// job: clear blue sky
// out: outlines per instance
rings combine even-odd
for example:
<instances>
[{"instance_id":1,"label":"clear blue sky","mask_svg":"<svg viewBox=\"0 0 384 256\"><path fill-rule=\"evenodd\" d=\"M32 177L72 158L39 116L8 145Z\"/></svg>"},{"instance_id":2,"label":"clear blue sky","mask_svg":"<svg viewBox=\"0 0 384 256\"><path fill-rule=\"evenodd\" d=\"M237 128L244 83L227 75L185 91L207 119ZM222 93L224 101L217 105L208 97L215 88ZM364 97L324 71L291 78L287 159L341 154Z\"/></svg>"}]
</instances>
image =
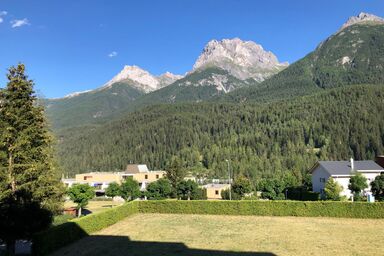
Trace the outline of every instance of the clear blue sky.
<instances>
[{"instance_id":1,"label":"clear blue sky","mask_svg":"<svg viewBox=\"0 0 384 256\"><path fill-rule=\"evenodd\" d=\"M244 40L252 40L276 54L280 61L294 62L313 50L318 43L336 31L348 18L362 11L384 16L384 0L335 0L309 1L279 0L258 1L248 0L140 0L134 1L118 0L69 0L65 1L53 0L0 0L0 77L0 87L4 87L6 69L10 66L22 61L26 64L30 78L35 80L37 90L46 97L60 97L72 92L96 88L106 82L121 70L124 65L137 65L157 75L166 71L182 74L189 70L205 45L209 40L238 37ZM113 57L107 56L114 52L118 53Z\"/></svg>"}]
</instances>

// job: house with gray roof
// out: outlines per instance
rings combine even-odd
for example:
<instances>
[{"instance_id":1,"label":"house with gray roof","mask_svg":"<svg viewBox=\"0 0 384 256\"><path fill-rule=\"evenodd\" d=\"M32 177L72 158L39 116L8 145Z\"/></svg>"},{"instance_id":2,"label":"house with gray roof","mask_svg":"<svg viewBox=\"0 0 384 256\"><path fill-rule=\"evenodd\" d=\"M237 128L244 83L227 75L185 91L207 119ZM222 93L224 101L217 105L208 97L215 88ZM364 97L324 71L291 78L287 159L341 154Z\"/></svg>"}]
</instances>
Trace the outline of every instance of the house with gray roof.
<instances>
[{"instance_id":1,"label":"house with gray roof","mask_svg":"<svg viewBox=\"0 0 384 256\"><path fill-rule=\"evenodd\" d=\"M370 192L370 184L375 178L377 176L384 172L384 168L379 165L375 162L370 160L366 161L354 161L351 157L351 161L318 161L311 170L312 178L312 183L313 191L319 193L324 194L324 190L325 184L330 177L331 177L342 186L343 190L340 195L349 198L353 195L348 188L350 178L357 173L360 173L367 178L368 188L363 192Z\"/></svg>"}]
</instances>

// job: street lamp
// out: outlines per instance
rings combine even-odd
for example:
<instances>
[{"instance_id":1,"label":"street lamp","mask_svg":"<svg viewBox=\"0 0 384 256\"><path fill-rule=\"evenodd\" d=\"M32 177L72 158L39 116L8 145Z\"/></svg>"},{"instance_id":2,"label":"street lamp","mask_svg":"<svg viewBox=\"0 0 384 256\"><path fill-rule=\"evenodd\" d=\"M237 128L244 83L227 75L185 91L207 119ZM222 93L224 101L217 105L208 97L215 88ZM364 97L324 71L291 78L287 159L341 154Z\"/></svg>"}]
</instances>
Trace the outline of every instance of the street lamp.
<instances>
[{"instance_id":1,"label":"street lamp","mask_svg":"<svg viewBox=\"0 0 384 256\"><path fill-rule=\"evenodd\" d=\"M229 161L230 160L226 159L228 169L229 183L229 200L231 200L231 175L230 170Z\"/></svg>"}]
</instances>

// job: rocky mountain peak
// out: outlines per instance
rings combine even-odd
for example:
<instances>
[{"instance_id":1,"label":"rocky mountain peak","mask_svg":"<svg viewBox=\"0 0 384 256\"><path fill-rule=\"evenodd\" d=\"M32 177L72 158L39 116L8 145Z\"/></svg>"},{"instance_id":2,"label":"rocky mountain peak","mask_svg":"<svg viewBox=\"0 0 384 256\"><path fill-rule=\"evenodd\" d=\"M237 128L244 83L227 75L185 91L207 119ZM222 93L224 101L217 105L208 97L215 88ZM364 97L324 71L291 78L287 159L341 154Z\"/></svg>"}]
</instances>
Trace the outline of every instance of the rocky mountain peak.
<instances>
[{"instance_id":1,"label":"rocky mountain peak","mask_svg":"<svg viewBox=\"0 0 384 256\"><path fill-rule=\"evenodd\" d=\"M129 80L133 81L136 88L141 90L147 93L154 91L168 85L183 77L178 75L167 72L157 77L151 74L147 71L135 65L131 66L126 65L121 72L114 77L108 82L103 87L108 87L115 83L122 82Z\"/></svg>"},{"instance_id":2,"label":"rocky mountain peak","mask_svg":"<svg viewBox=\"0 0 384 256\"><path fill-rule=\"evenodd\" d=\"M159 81L152 75L147 71L135 65L131 66L126 65L126 67L125 65L122 71L121 71L107 83L106 83L104 87L108 87L115 83L124 81L125 80L132 80L132 81L137 83L137 87L142 90L146 92L148 92L156 90L159 86Z\"/></svg>"},{"instance_id":3,"label":"rocky mountain peak","mask_svg":"<svg viewBox=\"0 0 384 256\"><path fill-rule=\"evenodd\" d=\"M350 17L347 21L347 22L343 24L340 30L341 30L347 27L358 23L371 22L380 23L384 24L384 18L382 18L378 16L375 15L362 12L356 16Z\"/></svg>"},{"instance_id":4,"label":"rocky mountain peak","mask_svg":"<svg viewBox=\"0 0 384 256\"><path fill-rule=\"evenodd\" d=\"M193 71L210 66L216 66L228 71L230 73L236 77L243 80L250 78L254 78L256 80L261 81L285 67L288 66L288 63L280 63L275 55L271 52L264 50L262 46L252 41L243 41L238 38L232 38L234 39L211 40L205 47L193 67Z\"/></svg>"}]
</instances>

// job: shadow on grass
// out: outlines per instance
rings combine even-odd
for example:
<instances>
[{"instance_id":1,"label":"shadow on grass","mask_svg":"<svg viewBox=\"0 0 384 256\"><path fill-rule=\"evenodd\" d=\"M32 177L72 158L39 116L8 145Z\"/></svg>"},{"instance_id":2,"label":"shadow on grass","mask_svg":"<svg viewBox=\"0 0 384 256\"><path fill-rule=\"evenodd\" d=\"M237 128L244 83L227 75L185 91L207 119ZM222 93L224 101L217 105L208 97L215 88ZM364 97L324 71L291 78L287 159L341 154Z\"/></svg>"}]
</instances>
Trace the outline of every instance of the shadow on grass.
<instances>
[{"instance_id":1,"label":"shadow on grass","mask_svg":"<svg viewBox=\"0 0 384 256\"><path fill-rule=\"evenodd\" d=\"M179 256L199 256L203 255L222 256L273 256L277 254L269 252L242 252L226 251L188 248L184 243L172 242L161 242L133 241L128 238L130 237L122 236L107 236L95 235L93 236L89 236L59 250L53 254L54 256L75 255L79 256L94 255L94 256L101 255L118 255L141 256L156 255Z\"/></svg>"},{"instance_id":2,"label":"shadow on grass","mask_svg":"<svg viewBox=\"0 0 384 256\"><path fill-rule=\"evenodd\" d=\"M68 222L57 226L54 226L42 232L35 234L32 240L32 255L39 255L70 256L68 255L84 256L88 255L97 256L119 255L140 256L158 255L177 256L198 256L202 255L221 256L272 256L277 255L271 252L241 252L217 250L190 248L181 242L166 242L144 241L133 241L127 236L116 236L90 235L75 222ZM97 217L93 223L88 218L86 222L89 227L98 222Z\"/></svg>"}]
</instances>

